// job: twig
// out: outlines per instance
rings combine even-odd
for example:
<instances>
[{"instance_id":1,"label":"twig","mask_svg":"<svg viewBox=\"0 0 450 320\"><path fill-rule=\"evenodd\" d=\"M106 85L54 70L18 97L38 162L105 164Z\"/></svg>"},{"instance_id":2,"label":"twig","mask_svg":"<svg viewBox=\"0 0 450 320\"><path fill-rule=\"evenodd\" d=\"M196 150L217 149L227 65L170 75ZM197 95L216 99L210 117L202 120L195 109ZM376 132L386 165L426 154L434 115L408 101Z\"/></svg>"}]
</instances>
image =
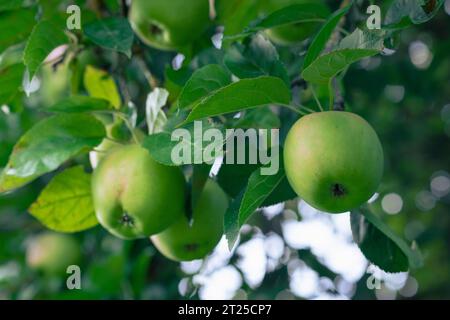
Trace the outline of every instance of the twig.
<instances>
[{"instance_id":1,"label":"twig","mask_svg":"<svg viewBox=\"0 0 450 320\"><path fill-rule=\"evenodd\" d=\"M329 95L329 110L344 111L344 101L339 89L339 87L335 78L330 80L328 85ZM343 27L346 21L346 16L344 15L340 20L328 42L326 46L325 52L330 52L338 43L341 40L342 34L341 35L342 30L346 30ZM351 0L345 0L341 1L340 10L350 4ZM335 101L335 96L336 98L336 104Z\"/></svg>"}]
</instances>

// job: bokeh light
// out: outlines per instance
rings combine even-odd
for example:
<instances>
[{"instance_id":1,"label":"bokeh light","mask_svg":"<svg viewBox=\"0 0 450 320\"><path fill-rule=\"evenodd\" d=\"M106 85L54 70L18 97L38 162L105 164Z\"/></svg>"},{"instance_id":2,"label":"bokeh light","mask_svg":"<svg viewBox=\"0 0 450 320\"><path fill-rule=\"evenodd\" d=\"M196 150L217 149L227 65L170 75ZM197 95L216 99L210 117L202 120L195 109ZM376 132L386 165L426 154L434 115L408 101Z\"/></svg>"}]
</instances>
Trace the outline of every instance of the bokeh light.
<instances>
[{"instance_id":1,"label":"bokeh light","mask_svg":"<svg viewBox=\"0 0 450 320\"><path fill-rule=\"evenodd\" d=\"M433 55L426 44L424 42L420 41L415 41L410 44L409 49L409 53L411 61L416 68L420 69L424 69L428 68L431 63L433 59Z\"/></svg>"}]
</instances>

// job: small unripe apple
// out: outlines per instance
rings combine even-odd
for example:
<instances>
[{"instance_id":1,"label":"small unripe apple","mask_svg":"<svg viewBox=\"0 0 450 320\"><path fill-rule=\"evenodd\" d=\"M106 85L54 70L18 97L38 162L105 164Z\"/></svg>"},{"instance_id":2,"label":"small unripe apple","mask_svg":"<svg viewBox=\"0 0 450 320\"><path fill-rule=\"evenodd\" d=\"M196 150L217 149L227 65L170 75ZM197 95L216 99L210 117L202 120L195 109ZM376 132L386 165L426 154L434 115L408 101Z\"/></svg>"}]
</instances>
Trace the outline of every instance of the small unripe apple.
<instances>
[{"instance_id":1,"label":"small unripe apple","mask_svg":"<svg viewBox=\"0 0 450 320\"><path fill-rule=\"evenodd\" d=\"M301 198L312 206L322 211L333 213L345 212L360 206L368 200L376 191L382 178L383 168L383 150L376 132L364 119L357 115L349 112L330 111L310 114L299 119L290 130L287 136L284 147L284 164L287 177L292 187Z\"/></svg>"},{"instance_id":2,"label":"small unripe apple","mask_svg":"<svg viewBox=\"0 0 450 320\"><path fill-rule=\"evenodd\" d=\"M51 232L47 232L30 239L27 247L26 256L27 263L31 268L36 269L48 274L61 274L66 272L68 266L78 264L81 259L81 250L79 245L73 237L69 235L61 234Z\"/></svg>"},{"instance_id":3,"label":"small unripe apple","mask_svg":"<svg viewBox=\"0 0 450 320\"><path fill-rule=\"evenodd\" d=\"M163 50L176 50L185 47L201 36L210 23L209 12L209 2L206 0L133 0L130 11L129 18L132 27L141 40L150 46Z\"/></svg>"},{"instance_id":4,"label":"small unripe apple","mask_svg":"<svg viewBox=\"0 0 450 320\"><path fill-rule=\"evenodd\" d=\"M138 145L134 144L113 148L94 171L92 179L93 200L97 218L102 226L115 236L125 239L131 239L147 237L162 231L171 225L184 211L184 193L185 183L183 174L178 167L171 167L162 165L153 160L147 150Z\"/></svg>"},{"instance_id":5,"label":"small unripe apple","mask_svg":"<svg viewBox=\"0 0 450 320\"><path fill-rule=\"evenodd\" d=\"M200 196L195 209L194 208L192 225L190 225L185 215L179 217L175 223L161 233L151 237L152 242L161 253L168 258L175 261L189 261L203 258L214 249L220 240L223 234L223 220L225 212L228 206L228 200L226 195L216 182L212 180L208 180Z\"/></svg>"}]
</instances>

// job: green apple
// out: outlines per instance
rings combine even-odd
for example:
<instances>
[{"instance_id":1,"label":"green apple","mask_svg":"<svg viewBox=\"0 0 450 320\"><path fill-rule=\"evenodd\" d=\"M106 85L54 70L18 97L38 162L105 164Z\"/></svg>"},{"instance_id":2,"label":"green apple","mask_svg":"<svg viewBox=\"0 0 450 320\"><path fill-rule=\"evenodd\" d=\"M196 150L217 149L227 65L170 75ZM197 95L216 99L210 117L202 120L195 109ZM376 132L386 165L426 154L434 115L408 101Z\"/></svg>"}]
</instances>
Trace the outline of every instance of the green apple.
<instances>
[{"instance_id":1,"label":"green apple","mask_svg":"<svg viewBox=\"0 0 450 320\"><path fill-rule=\"evenodd\" d=\"M208 180L200 196L197 204L193 212L193 220L191 226L185 215L179 217L176 222L163 232L151 237L152 242L161 253L168 258L175 261L189 261L203 258L214 249L220 240L223 234L223 220L225 212L228 206L228 200L226 195L216 182L212 180Z\"/></svg>"},{"instance_id":2,"label":"green apple","mask_svg":"<svg viewBox=\"0 0 450 320\"><path fill-rule=\"evenodd\" d=\"M383 150L377 134L373 129L364 119L357 115L349 112L330 111L311 114L303 117L294 124L287 136L284 148L284 164L287 177L292 187L301 198L312 206L322 211L333 213L345 212L364 204L376 191L382 178L383 168Z\"/></svg>"},{"instance_id":3,"label":"green apple","mask_svg":"<svg viewBox=\"0 0 450 320\"><path fill-rule=\"evenodd\" d=\"M125 239L143 238L161 232L174 222L184 211L184 195L185 185L184 176L179 168L162 165L153 160L147 150L135 144L113 148L94 170L92 180L93 200L97 218L102 226L115 236Z\"/></svg>"},{"instance_id":4,"label":"green apple","mask_svg":"<svg viewBox=\"0 0 450 320\"><path fill-rule=\"evenodd\" d=\"M81 259L81 252L79 244L77 242L72 236L50 232L46 232L35 237L30 240L27 247L26 256L27 263L31 268L36 269L48 274L61 274L66 272L68 266L78 264Z\"/></svg>"},{"instance_id":5,"label":"green apple","mask_svg":"<svg viewBox=\"0 0 450 320\"><path fill-rule=\"evenodd\" d=\"M131 6L129 17L130 23L132 27L141 40L150 46L163 50L176 50L185 47L201 36L210 23L209 12L209 2L206 0L133 0Z\"/></svg>"},{"instance_id":6,"label":"green apple","mask_svg":"<svg viewBox=\"0 0 450 320\"><path fill-rule=\"evenodd\" d=\"M270 40L280 45L291 45L302 41L313 34L319 26L319 22L303 22L301 23L281 26L266 30L266 33ZM320 0L310 1L312 0L263 0L261 3L261 14L267 15L273 12L292 5L299 4L304 4L311 3L323 5L324 1ZM326 10L325 5L323 10Z\"/></svg>"}]
</instances>

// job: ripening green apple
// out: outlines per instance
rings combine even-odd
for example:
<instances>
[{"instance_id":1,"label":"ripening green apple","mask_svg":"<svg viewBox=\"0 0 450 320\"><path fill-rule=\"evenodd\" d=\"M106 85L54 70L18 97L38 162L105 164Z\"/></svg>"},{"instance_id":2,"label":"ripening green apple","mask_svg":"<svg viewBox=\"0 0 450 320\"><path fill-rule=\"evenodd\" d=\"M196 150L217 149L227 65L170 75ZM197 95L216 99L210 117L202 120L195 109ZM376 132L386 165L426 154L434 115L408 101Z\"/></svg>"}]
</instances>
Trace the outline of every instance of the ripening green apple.
<instances>
[{"instance_id":1,"label":"ripening green apple","mask_svg":"<svg viewBox=\"0 0 450 320\"><path fill-rule=\"evenodd\" d=\"M183 174L179 168L162 165L153 160L147 150L135 144L113 148L94 171L92 179L93 200L97 218L102 226L115 236L125 239L131 239L147 237L162 231L174 222L184 211L184 193L185 183Z\"/></svg>"},{"instance_id":2,"label":"ripening green apple","mask_svg":"<svg viewBox=\"0 0 450 320\"><path fill-rule=\"evenodd\" d=\"M281 26L266 30L266 33L270 40L279 45L291 45L302 41L313 34L319 26L319 22L303 22L301 23ZM262 14L267 15L273 12L292 5L311 3L324 5L324 0L263 0L260 4L260 10Z\"/></svg>"},{"instance_id":3,"label":"ripening green apple","mask_svg":"<svg viewBox=\"0 0 450 320\"><path fill-rule=\"evenodd\" d=\"M189 261L203 258L214 249L222 237L223 231L223 220L225 212L228 206L228 200L226 195L216 182L212 180L208 180L203 189L193 213L193 221L191 226L185 215L180 216L176 222L163 232L151 237L152 242L161 253L168 258L177 261Z\"/></svg>"},{"instance_id":4,"label":"ripening green apple","mask_svg":"<svg viewBox=\"0 0 450 320\"><path fill-rule=\"evenodd\" d=\"M66 272L68 266L78 264L81 259L81 252L79 244L77 242L72 236L50 232L46 232L31 239L27 247L26 256L27 264L32 268L48 274L61 274Z\"/></svg>"},{"instance_id":5,"label":"ripening green apple","mask_svg":"<svg viewBox=\"0 0 450 320\"><path fill-rule=\"evenodd\" d=\"M353 113L336 111L314 113L303 117L294 124L287 136L284 148L284 160L286 175L292 187L301 198L312 206L322 211L333 213L345 212L360 206L374 194L381 180L383 171L383 149L376 133L370 125L361 117Z\"/></svg>"},{"instance_id":6,"label":"ripening green apple","mask_svg":"<svg viewBox=\"0 0 450 320\"><path fill-rule=\"evenodd\" d=\"M201 36L210 23L209 12L209 2L206 0L133 0L131 6L129 17L130 23L132 27L141 40L150 46L163 50L176 50L188 45Z\"/></svg>"}]
</instances>

